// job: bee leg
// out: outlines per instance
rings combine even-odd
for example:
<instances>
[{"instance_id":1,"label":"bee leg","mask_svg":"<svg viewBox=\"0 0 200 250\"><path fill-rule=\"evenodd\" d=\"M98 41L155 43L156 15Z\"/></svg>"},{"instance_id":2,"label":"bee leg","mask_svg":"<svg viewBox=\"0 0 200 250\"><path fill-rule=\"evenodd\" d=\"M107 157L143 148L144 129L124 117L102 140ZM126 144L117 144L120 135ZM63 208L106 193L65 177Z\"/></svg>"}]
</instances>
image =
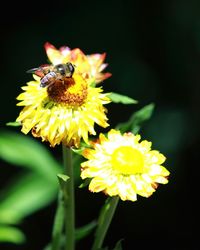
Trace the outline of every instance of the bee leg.
<instances>
[{"instance_id":1,"label":"bee leg","mask_svg":"<svg viewBox=\"0 0 200 250\"><path fill-rule=\"evenodd\" d=\"M40 87L44 88L45 87L47 86L47 82L46 79L42 78L40 81Z\"/></svg>"},{"instance_id":2,"label":"bee leg","mask_svg":"<svg viewBox=\"0 0 200 250\"><path fill-rule=\"evenodd\" d=\"M40 87L44 88L45 86L46 88L46 84L42 83L40 83Z\"/></svg>"}]
</instances>

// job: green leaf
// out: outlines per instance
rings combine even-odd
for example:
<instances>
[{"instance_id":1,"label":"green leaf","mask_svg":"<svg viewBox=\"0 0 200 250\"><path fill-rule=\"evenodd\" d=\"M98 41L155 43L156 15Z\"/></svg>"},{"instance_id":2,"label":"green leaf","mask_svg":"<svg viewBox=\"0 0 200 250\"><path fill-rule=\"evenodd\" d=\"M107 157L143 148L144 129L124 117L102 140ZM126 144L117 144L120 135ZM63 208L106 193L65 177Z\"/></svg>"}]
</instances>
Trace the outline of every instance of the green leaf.
<instances>
[{"instance_id":1,"label":"green leaf","mask_svg":"<svg viewBox=\"0 0 200 250\"><path fill-rule=\"evenodd\" d=\"M57 182L55 184L51 183L46 179L42 178L35 174L29 174L27 175L21 176L18 180L11 184L9 184L8 188L3 192L4 196L1 200L0 205L0 222L3 223L12 224L19 223L22 219L40 209L48 205L54 200L56 196L58 191L58 187Z\"/></svg>"},{"instance_id":2,"label":"green leaf","mask_svg":"<svg viewBox=\"0 0 200 250\"><path fill-rule=\"evenodd\" d=\"M77 148L71 148L73 152L79 155L82 155L83 149L84 151L85 147L81 147Z\"/></svg>"},{"instance_id":3,"label":"green leaf","mask_svg":"<svg viewBox=\"0 0 200 250\"><path fill-rule=\"evenodd\" d=\"M97 221L94 220L89 223L85 225L84 226L77 229L76 228L75 237L77 241L82 239L84 238L91 233L91 232L97 225Z\"/></svg>"},{"instance_id":4,"label":"green leaf","mask_svg":"<svg viewBox=\"0 0 200 250\"><path fill-rule=\"evenodd\" d=\"M131 98L127 96L123 95L113 92L111 94L110 92L109 98L115 103L130 104L134 104L138 103L138 101Z\"/></svg>"},{"instance_id":5,"label":"green leaf","mask_svg":"<svg viewBox=\"0 0 200 250\"><path fill-rule=\"evenodd\" d=\"M44 177L55 183L57 183L56 176L60 171L61 167L54 159L50 153L45 147L44 145L40 143L36 140L24 135L17 133L5 131L0 131L0 158L12 164L30 169L38 173Z\"/></svg>"},{"instance_id":6,"label":"green leaf","mask_svg":"<svg viewBox=\"0 0 200 250\"><path fill-rule=\"evenodd\" d=\"M59 174L57 175L61 189L64 190L65 188L66 183L67 181L70 177L66 175L63 174Z\"/></svg>"},{"instance_id":7,"label":"green leaf","mask_svg":"<svg viewBox=\"0 0 200 250\"><path fill-rule=\"evenodd\" d=\"M72 147L71 150L75 153L75 157L77 155L82 155L83 151L87 148L91 148L91 145L84 143L86 142L81 141L79 147L79 148ZM90 139L92 139L91 137ZM73 157L74 159L74 156Z\"/></svg>"},{"instance_id":8,"label":"green leaf","mask_svg":"<svg viewBox=\"0 0 200 250\"><path fill-rule=\"evenodd\" d=\"M75 234L75 240L78 241L84 238L91 233L93 229L97 226L97 222L94 220L87 224L82 227L76 229ZM60 248L52 248L55 246L50 242L44 249L44 250L59 249L64 249L66 238L66 236L65 235L61 235L61 238L59 239L59 243L57 243ZM59 229L60 228L56 229L59 230ZM62 222L61 220L60 222ZM60 233L59 231L58 233Z\"/></svg>"},{"instance_id":9,"label":"green leaf","mask_svg":"<svg viewBox=\"0 0 200 250\"><path fill-rule=\"evenodd\" d=\"M21 231L15 227L0 225L0 242L4 242L17 244L21 244L25 242L25 236L22 231Z\"/></svg>"},{"instance_id":10,"label":"green leaf","mask_svg":"<svg viewBox=\"0 0 200 250\"><path fill-rule=\"evenodd\" d=\"M83 188L89 185L89 184L91 180L91 178L88 178L84 180L83 181L79 186L79 188Z\"/></svg>"},{"instance_id":11,"label":"green leaf","mask_svg":"<svg viewBox=\"0 0 200 250\"><path fill-rule=\"evenodd\" d=\"M59 179L60 180L61 180L65 182L71 177L68 176L63 174L59 174L57 175Z\"/></svg>"},{"instance_id":12,"label":"green leaf","mask_svg":"<svg viewBox=\"0 0 200 250\"><path fill-rule=\"evenodd\" d=\"M95 87L96 86L96 82L95 81L90 84L91 87Z\"/></svg>"},{"instance_id":13,"label":"green leaf","mask_svg":"<svg viewBox=\"0 0 200 250\"><path fill-rule=\"evenodd\" d=\"M44 246L46 247L42 250L52 250L52 246L50 242L47 246Z\"/></svg>"},{"instance_id":14,"label":"green leaf","mask_svg":"<svg viewBox=\"0 0 200 250\"><path fill-rule=\"evenodd\" d=\"M102 207L99 213L98 224L98 225L95 232L95 238L92 247L92 249L97 249L101 248L102 245L108 229L113 218L117 205L119 201L119 197L117 196L113 196L115 197L108 197L105 202L105 203Z\"/></svg>"},{"instance_id":15,"label":"green leaf","mask_svg":"<svg viewBox=\"0 0 200 250\"><path fill-rule=\"evenodd\" d=\"M113 250L124 250L122 248L122 244L121 243L123 239L120 239L116 244Z\"/></svg>"},{"instance_id":16,"label":"green leaf","mask_svg":"<svg viewBox=\"0 0 200 250\"><path fill-rule=\"evenodd\" d=\"M133 113L133 114L127 122L121 123L116 126L116 129L119 129L122 133L127 132L131 132L135 134L139 131L143 123L149 119L152 115L155 106L152 102L151 104L145 106L141 109L138 111Z\"/></svg>"},{"instance_id":17,"label":"green leaf","mask_svg":"<svg viewBox=\"0 0 200 250\"><path fill-rule=\"evenodd\" d=\"M5 124L8 126L15 126L13 127L21 126L21 123L16 121L14 122L9 122Z\"/></svg>"}]
</instances>

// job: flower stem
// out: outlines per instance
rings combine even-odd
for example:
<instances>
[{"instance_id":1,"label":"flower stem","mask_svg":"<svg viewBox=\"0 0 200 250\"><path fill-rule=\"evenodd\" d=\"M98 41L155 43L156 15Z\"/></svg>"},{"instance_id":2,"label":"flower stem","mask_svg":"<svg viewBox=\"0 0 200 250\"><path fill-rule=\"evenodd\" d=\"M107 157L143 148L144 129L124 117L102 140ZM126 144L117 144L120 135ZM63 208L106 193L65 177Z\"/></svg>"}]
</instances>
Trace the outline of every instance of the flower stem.
<instances>
[{"instance_id":1,"label":"flower stem","mask_svg":"<svg viewBox=\"0 0 200 250\"><path fill-rule=\"evenodd\" d=\"M114 215L119 199L119 197L117 196L115 197L110 197L107 199L105 204L102 209L100 213L97 230L96 229L94 244L93 242L92 250L96 250L102 248L102 245L108 229Z\"/></svg>"},{"instance_id":2,"label":"flower stem","mask_svg":"<svg viewBox=\"0 0 200 250\"><path fill-rule=\"evenodd\" d=\"M65 250L74 250L75 246L75 213L74 184L73 168L72 159L72 150L64 145L62 145L63 154L64 172L69 178L66 182L65 184L64 193L65 213L65 227L66 239Z\"/></svg>"},{"instance_id":3,"label":"flower stem","mask_svg":"<svg viewBox=\"0 0 200 250\"><path fill-rule=\"evenodd\" d=\"M64 212L64 208L63 203L62 194L63 193L59 192L58 197L58 203L56 212L53 226L52 239L52 243L51 250L59 250L60 248L62 232L63 228Z\"/></svg>"}]
</instances>

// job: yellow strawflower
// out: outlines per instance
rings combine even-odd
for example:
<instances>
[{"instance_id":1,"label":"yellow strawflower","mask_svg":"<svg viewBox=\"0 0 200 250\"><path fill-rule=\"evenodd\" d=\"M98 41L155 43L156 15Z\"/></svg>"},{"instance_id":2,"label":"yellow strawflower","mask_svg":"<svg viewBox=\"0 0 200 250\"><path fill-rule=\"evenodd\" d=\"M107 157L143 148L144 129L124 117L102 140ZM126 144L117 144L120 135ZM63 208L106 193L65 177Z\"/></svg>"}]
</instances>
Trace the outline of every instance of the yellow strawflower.
<instances>
[{"instance_id":1,"label":"yellow strawflower","mask_svg":"<svg viewBox=\"0 0 200 250\"><path fill-rule=\"evenodd\" d=\"M141 139L140 135L135 135L131 133L124 133L123 135L118 131L113 129L108 132L107 137L102 134L100 134L98 141L91 143L92 148L88 149L88 148L83 151L83 157L89 159L81 164L82 170L81 175L82 179L91 178L89 186L89 190L93 192L103 192L110 196L118 196L123 200L137 201L137 195L145 197L149 197L156 189L159 183L164 184L168 183L168 179L169 171L161 165L166 159L164 155L155 150L151 150L151 142L144 140L140 142L138 141Z\"/></svg>"},{"instance_id":2,"label":"yellow strawflower","mask_svg":"<svg viewBox=\"0 0 200 250\"><path fill-rule=\"evenodd\" d=\"M33 136L37 137L41 137L42 141L49 141L50 145L53 146L62 142L67 146L74 146L78 148L81 138L88 144L88 134L95 135L96 133L94 128L95 123L104 128L108 126L106 114L106 109L103 105L111 102L106 93L103 93L102 87L94 87L92 83L101 81L109 76L100 71L106 66L102 63L105 56L99 54L88 56L84 55L79 49L71 50L66 47L56 50L53 45L46 43L45 46L48 57L52 64L53 65L70 62L74 65L74 71L72 77L69 77L64 80L56 80L50 85L45 87L41 87L41 77L33 73L34 80L27 83L27 85L22 87L23 92L17 98L20 102L16 105L24 107L16 120L22 124L22 132L26 134L31 131Z\"/></svg>"}]
</instances>

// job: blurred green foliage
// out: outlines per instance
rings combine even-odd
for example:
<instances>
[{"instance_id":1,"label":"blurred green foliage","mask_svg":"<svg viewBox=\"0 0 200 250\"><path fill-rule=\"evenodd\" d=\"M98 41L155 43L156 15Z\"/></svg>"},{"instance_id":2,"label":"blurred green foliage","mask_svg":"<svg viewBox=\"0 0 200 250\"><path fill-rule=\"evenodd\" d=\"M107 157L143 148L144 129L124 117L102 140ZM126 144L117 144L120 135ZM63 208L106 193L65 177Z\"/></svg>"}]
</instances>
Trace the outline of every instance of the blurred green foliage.
<instances>
[{"instance_id":1,"label":"blurred green foliage","mask_svg":"<svg viewBox=\"0 0 200 250\"><path fill-rule=\"evenodd\" d=\"M58 185L55 178L56 175L61 172L61 168L59 164L52 156L45 147L33 139L25 136L21 134L6 130L0 132L0 158L10 164L24 168L17 177L14 174L12 181L7 184L0 193L0 229L2 226L0 241L5 241L17 243L23 242L25 237L19 229L14 228L8 225L17 225L26 217L38 210L46 206L56 198L58 191Z\"/></svg>"}]
</instances>

